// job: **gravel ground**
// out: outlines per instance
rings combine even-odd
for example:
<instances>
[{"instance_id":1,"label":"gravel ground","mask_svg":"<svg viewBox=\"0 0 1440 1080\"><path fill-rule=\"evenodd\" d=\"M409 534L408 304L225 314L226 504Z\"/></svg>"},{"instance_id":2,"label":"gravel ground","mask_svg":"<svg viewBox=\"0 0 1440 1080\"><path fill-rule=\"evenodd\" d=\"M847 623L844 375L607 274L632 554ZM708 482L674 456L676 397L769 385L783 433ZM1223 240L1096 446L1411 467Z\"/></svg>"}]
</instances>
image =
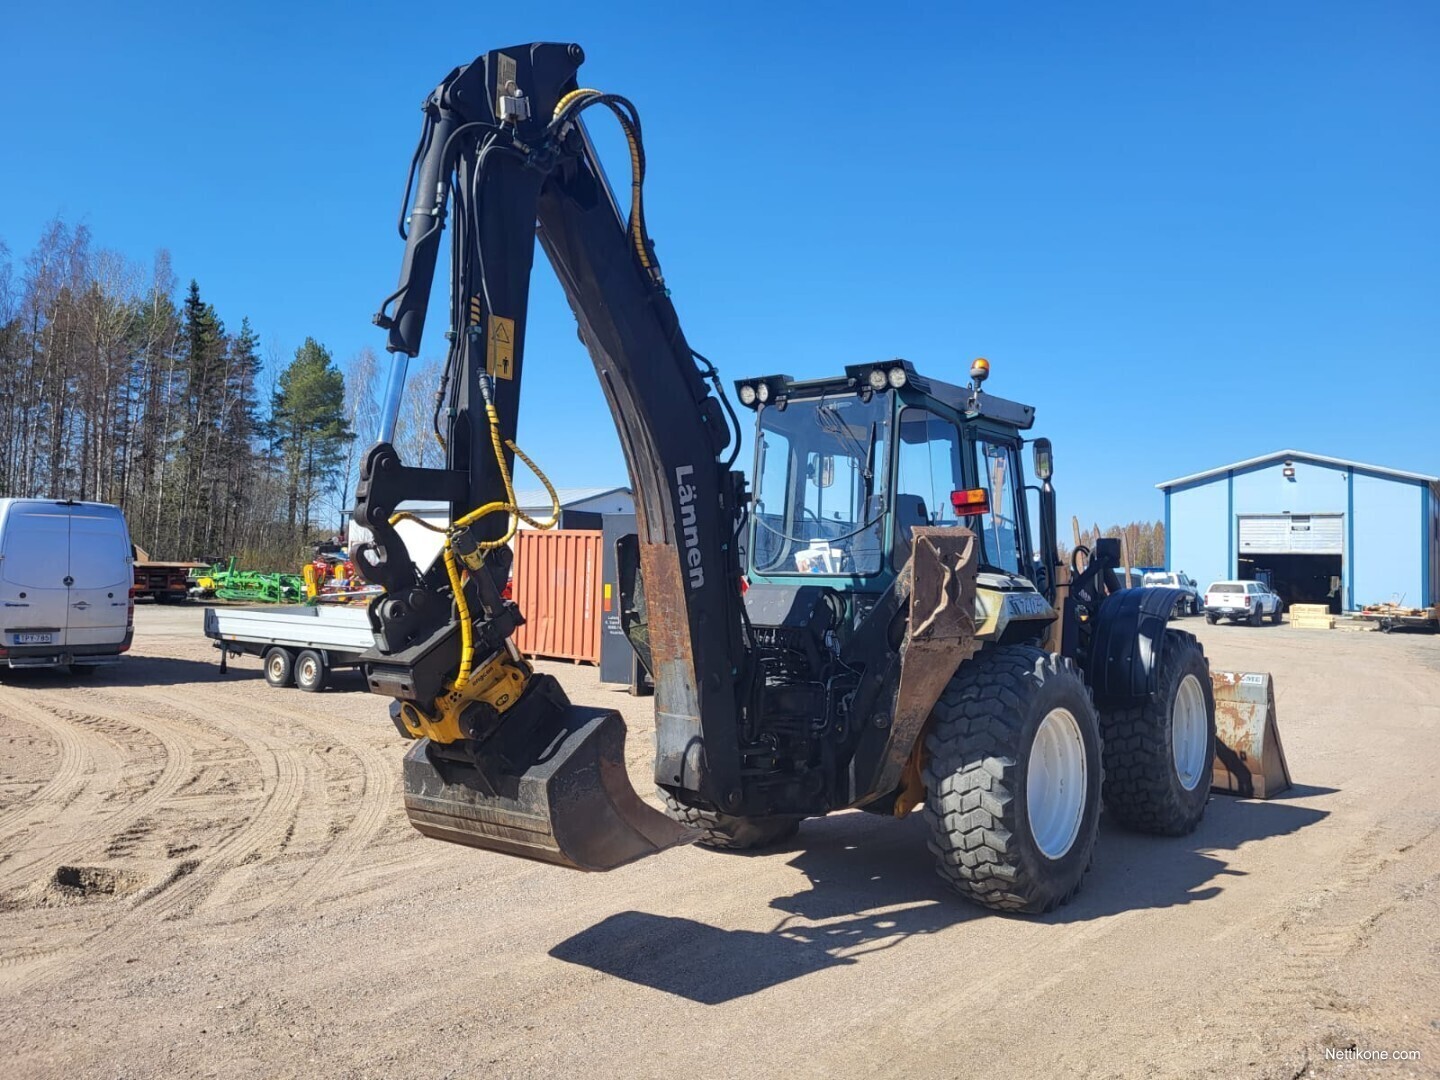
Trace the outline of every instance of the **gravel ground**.
<instances>
[{"instance_id":1,"label":"gravel ground","mask_svg":"<svg viewBox=\"0 0 1440 1080\"><path fill-rule=\"evenodd\" d=\"M1104 823L1091 874L1078 900L1044 919L997 917L950 897L932 871L921 819L892 822L853 812L806 823L792 844L750 857L686 848L598 877L425 841L407 827L396 786L402 746L377 699L350 676L321 696L267 688L252 658L219 676L196 608L140 608L135 649L121 668L81 684L55 673L0 674L0 1037L11 1077L338 1076L906 1077L1440 1075L1440 638L1220 626L1189 620L1217 668L1272 671L1295 789L1268 804L1215 797L1199 831L1180 841L1133 836ZM592 669L549 663L576 700L621 708L631 728L628 757L639 788L648 792L650 702L597 687ZM1419 1060L1354 1060L1354 1052L1419 1051Z\"/></svg>"}]
</instances>

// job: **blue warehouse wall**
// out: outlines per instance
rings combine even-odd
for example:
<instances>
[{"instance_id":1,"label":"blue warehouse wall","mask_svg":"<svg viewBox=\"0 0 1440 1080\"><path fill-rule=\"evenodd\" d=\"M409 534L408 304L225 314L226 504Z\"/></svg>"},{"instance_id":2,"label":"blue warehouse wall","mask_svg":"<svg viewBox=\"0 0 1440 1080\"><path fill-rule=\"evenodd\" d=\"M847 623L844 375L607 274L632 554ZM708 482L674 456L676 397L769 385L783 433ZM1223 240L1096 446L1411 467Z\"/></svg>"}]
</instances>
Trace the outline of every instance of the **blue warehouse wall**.
<instances>
[{"instance_id":1,"label":"blue warehouse wall","mask_svg":"<svg viewBox=\"0 0 1440 1080\"><path fill-rule=\"evenodd\" d=\"M1402 598L1407 605L1421 604L1424 569L1422 517L1425 485L1384 479L1357 473L1354 479L1354 518L1350 532L1353 537L1353 600L1356 606Z\"/></svg>"},{"instance_id":2,"label":"blue warehouse wall","mask_svg":"<svg viewBox=\"0 0 1440 1080\"><path fill-rule=\"evenodd\" d=\"M1278 460L1270 464L1234 473L1234 511L1236 515L1289 513L1298 514L1347 513L1347 469L1294 460L1295 480L1286 479L1283 474L1283 462Z\"/></svg>"},{"instance_id":3,"label":"blue warehouse wall","mask_svg":"<svg viewBox=\"0 0 1440 1080\"><path fill-rule=\"evenodd\" d=\"M1231 518L1227 476L1223 476L1167 492L1167 568L1189 574L1203 591L1211 582L1231 577L1233 558L1227 534Z\"/></svg>"},{"instance_id":4,"label":"blue warehouse wall","mask_svg":"<svg viewBox=\"0 0 1440 1080\"><path fill-rule=\"evenodd\" d=\"M1281 459L1219 475L1169 490L1166 495L1168 567L1190 573L1203 587L1211 581L1236 575L1239 516L1255 514L1340 514L1345 516L1344 546L1345 603L1348 608L1404 597L1407 605L1420 606L1440 602L1440 485L1295 458L1293 480L1285 478Z\"/></svg>"}]
</instances>

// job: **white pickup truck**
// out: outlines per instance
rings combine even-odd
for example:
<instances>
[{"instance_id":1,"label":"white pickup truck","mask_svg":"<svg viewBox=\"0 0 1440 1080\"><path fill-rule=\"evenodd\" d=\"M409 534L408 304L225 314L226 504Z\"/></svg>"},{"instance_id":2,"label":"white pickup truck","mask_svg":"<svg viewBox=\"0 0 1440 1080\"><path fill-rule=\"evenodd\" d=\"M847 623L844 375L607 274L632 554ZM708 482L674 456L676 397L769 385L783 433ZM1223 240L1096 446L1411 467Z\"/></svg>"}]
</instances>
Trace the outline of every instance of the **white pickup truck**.
<instances>
[{"instance_id":1,"label":"white pickup truck","mask_svg":"<svg viewBox=\"0 0 1440 1080\"><path fill-rule=\"evenodd\" d=\"M1275 625L1281 623L1283 604L1279 596L1263 583L1254 581L1223 581L1210 584L1205 596L1206 623L1215 624L1223 617L1235 621L1245 620L1252 626L1259 626L1267 615Z\"/></svg>"}]
</instances>

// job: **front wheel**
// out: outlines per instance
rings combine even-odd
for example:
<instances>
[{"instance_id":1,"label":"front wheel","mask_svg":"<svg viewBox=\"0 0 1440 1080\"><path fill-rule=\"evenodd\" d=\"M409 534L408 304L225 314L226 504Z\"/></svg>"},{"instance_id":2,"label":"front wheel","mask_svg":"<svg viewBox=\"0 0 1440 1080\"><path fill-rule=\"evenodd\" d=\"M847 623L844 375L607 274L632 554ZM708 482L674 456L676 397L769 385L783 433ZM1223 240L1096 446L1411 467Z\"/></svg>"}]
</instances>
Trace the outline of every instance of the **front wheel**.
<instances>
[{"instance_id":1,"label":"front wheel","mask_svg":"<svg viewBox=\"0 0 1440 1080\"><path fill-rule=\"evenodd\" d=\"M1047 913L1074 896L1088 867L1098 827L1102 765L1098 721L1088 688L1073 662L1029 646L999 646L985 651L960 667L933 709L927 747L925 812L939 875L965 898L998 911Z\"/></svg>"},{"instance_id":2,"label":"front wheel","mask_svg":"<svg viewBox=\"0 0 1440 1080\"><path fill-rule=\"evenodd\" d=\"M1208 797L1214 755L1215 729L1213 691L1204 650L1192 634L1169 629L1162 643L1156 690L1141 706L1105 712L1100 717L1105 767L1104 800L1108 811L1121 823L1136 830L1163 835L1187 835L1200 823Z\"/></svg>"},{"instance_id":3,"label":"front wheel","mask_svg":"<svg viewBox=\"0 0 1440 1080\"><path fill-rule=\"evenodd\" d=\"M802 819L795 816L742 817L685 805L666 792L661 792L667 815L684 825L702 831L698 843L707 847L723 850L753 850L777 844L794 836Z\"/></svg>"}]
</instances>

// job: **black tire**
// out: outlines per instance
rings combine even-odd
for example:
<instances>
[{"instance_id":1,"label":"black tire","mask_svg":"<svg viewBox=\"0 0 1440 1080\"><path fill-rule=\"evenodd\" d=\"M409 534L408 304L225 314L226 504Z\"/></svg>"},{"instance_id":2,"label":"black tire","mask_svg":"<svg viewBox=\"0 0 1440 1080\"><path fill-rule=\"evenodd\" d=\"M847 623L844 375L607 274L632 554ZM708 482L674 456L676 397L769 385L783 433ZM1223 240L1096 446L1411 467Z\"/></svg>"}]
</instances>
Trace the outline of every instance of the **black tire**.
<instances>
[{"instance_id":1,"label":"black tire","mask_svg":"<svg viewBox=\"0 0 1440 1080\"><path fill-rule=\"evenodd\" d=\"M1206 612L1205 619L1208 625L1217 625L1219 617L1215 614Z\"/></svg>"},{"instance_id":2,"label":"black tire","mask_svg":"<svg viewBox=\"0 0 1440 1080\"><path fill-rule=\"evenodd\" d=\"M294 661L294 675L295 685L302 691L317 693L324 690L328 681L328 667L322 654L318 651L306 649L300 652Z\"/></svg>"},{"instance_id":3,"label":"black tire","mask_svg":"<svg viewBox=\"0 0 1440 1080\"><path fill-rule=\"evenodd\" d=\"M703 831L697 843L714 849L737 851L758 849L777 844L794 836L802 819L794 816L742 817L684 805L667 792L661 792L666 812L671 818L689 827Z\"/></svg>"},{"instance_id":4,"label":"black tire","mask_svg":"<svg viewBox=\"0 0 1440 1080\"><path fill-rule=\"evenodd\" d=\"M1176 630L1167 630L1162 644L1156 694L1141 706L1101 713L1100 722L1104 748L1104 799L1107 811L1126 827L1151 834L1178 836L1191 833L1201 820L1208 800L1215 743L1215 708L1208 664L1202 647L1192 634ZM1204 706L1205 744L1198 760L1190 760L1190 776L1182 778L1177 767L1175 749L1176 708L1182 685L1192 677Z\"/></svg>"},{"instance_id":5,"label":"black tire","mask_svg":"<svg viewBox=\"0 0 1440 1080\"><path fill-rule=\"evenodd\" d=\"M1263 618L1263 614L1257 606L1251 612L1247 620L1249 626L1256 627L1262 626Z\"/></svg>"},{"instance_id":6,"label":"black tire","mask_svg":"<svg viewBox=\"0 0 1440 1080\"><path fill-rule=\"evenodd\" d=\"M965 898L996 911L1048 913L1074 896L1090 863L1099 820L1102 761L1098 721L1088 688L1074 663L1031 646L1002 646L986 650L960 667L932 711L927 747L925 815L939 875ZM1031 826L1029 796L1031 756L1042 721L1061 708L1076 722L1085 770L1083 796L1070 845L1053 858L1043 852Z\"/></svg>"},{"instance_id":7,"label":"black tire","mask_svg":"<svg viewBox=\"0 0 1440 1080\"><path fill-rule=\"evenodd\" d=\"M289 650L279 646L274 646L266 651L263 658L264 676L269 686L282 688L292 684L294 676L295 657Z\"/></svg>"},{"instance_id":8,"label":"black tire","mask_svg":"<svg viewBox=\"0 0 1440 1080\"><path fill-rule=\"evenodd\" d=\"M1282 623L1283 613L1283 605L1277 604L1276 609L1272 616L1272 625L1279 625Z\"/></svg>"}]
</instances>

